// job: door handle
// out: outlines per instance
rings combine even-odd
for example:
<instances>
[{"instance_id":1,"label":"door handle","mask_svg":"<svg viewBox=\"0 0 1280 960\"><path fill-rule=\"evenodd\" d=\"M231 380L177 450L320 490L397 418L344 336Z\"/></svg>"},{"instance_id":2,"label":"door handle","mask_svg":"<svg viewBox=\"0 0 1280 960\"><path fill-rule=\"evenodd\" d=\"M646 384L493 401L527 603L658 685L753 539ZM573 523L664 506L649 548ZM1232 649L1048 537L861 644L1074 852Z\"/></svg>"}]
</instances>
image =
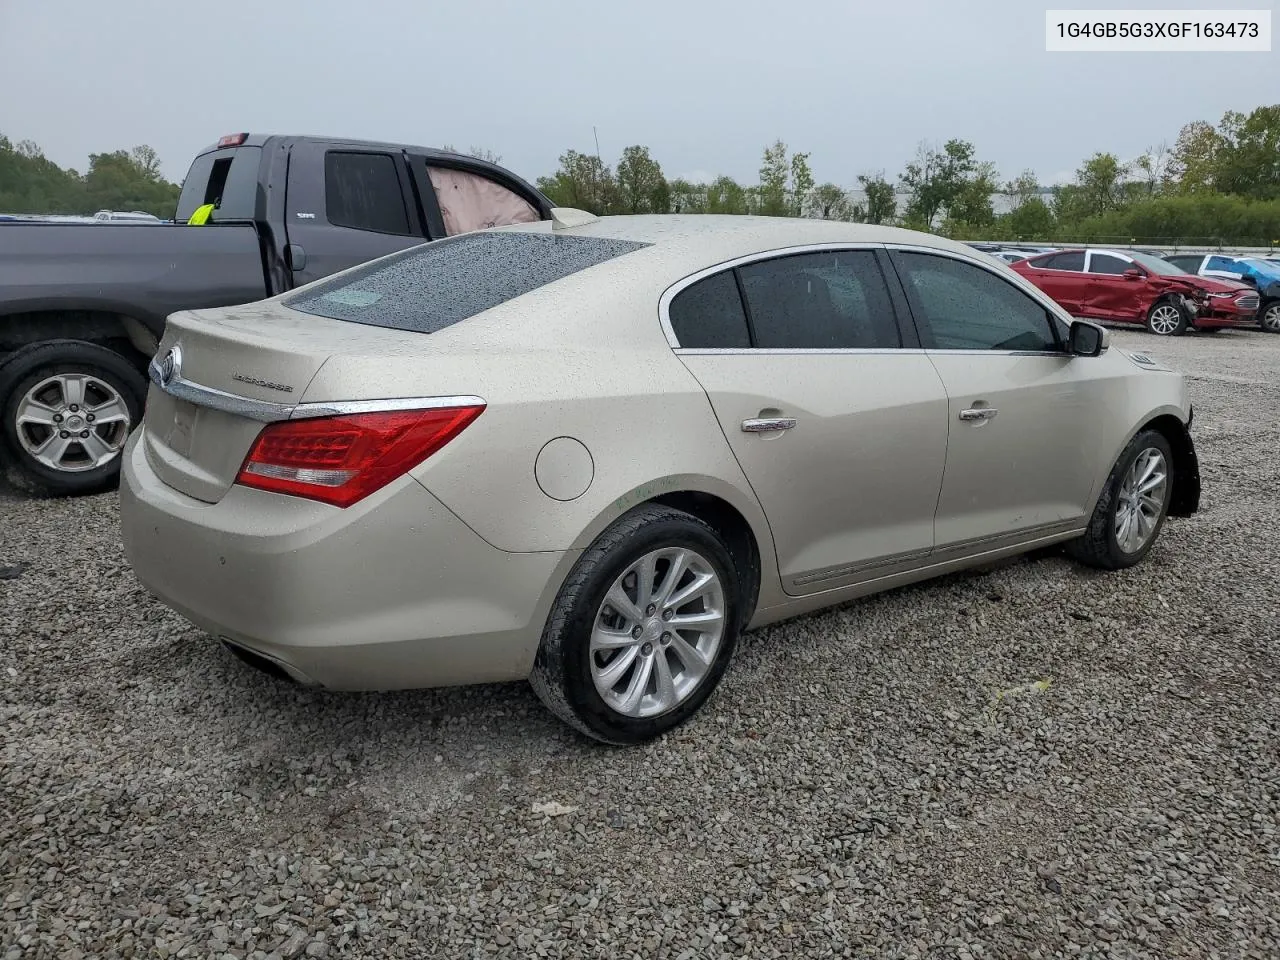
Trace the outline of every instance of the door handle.
<instances>
[{"instance_id":1,"label":"door handle","mask_svg":"<svg viewBox=\"0 0 1280 960\"><path fill-rule=\"evenodd\" d=\"M761 433L793 429L797 424L797 420L793 418L759 418L744 420L741 425L742 432Z\"/></svg>"},{"instance_id":2,"label":"door handle","mask_svg":"<svg viewBox=\"0 0 1280 960\"><path fill-rule=\"evenodd\" d=\"M969 422L976 421L984 421L993 419L999 411L995 408L983 407L981 408L971 408L960 411L959 416L960 420Z\"/></svg>"}]
</instances>

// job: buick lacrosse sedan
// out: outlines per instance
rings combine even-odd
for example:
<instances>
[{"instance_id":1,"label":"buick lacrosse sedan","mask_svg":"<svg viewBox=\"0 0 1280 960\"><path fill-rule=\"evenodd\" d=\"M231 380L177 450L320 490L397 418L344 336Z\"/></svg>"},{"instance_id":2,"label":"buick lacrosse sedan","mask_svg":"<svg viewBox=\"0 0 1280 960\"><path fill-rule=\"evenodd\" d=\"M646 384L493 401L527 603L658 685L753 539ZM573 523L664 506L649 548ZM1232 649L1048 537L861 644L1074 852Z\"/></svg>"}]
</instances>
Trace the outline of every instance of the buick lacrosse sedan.
<instances>
[{"instance_id":1,"label":"buick lacrosse sedan","mask_svg":"<svg viewBox=\"0 0 1280 960\"><path fill-rule=\"evenodd\" d=\"M1166 517L1195 512L1201 490L1184 379L1148 357L1112 348L1102 328L1073 319L1029 282L980 252L936 237L890 228L796 219L694 216L600 218L559 209L554 220L465 234L395 254L254 305L174 314L153 364L145 419L126 447L121 504L126 552L140 579L156 596L251 663L285 678L347 691L528 679L552 712L588 735L618 745L643 741L681 724L702 707L728 667L739 632L893 587L1060 542L1080 562L1110 570L1138 564L1155 543Z\"/></svg>"}]
</instances>

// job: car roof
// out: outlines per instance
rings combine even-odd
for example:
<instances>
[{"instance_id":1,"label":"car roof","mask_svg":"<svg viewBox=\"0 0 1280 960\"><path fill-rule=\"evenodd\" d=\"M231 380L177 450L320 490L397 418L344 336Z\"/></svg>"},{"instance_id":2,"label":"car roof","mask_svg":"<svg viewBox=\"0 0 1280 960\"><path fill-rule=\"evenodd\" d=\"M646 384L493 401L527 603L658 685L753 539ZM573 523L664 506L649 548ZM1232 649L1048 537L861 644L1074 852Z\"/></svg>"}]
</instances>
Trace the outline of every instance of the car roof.
<instances>
[{"instance_id":1,"label":"car roof","mask_svg":"<svg viewBox=\"0 0 1280 960\"><path fill-rule=\"evenodd\" d=\"M606 238L643 243L652 247L646 259L669 261L679 276L740 257L812 244L905 244L951 253L976 262L989 262L987 255L963 243L924 233L896 227L804 218L706 214L608 215L577 226L554 230L557 235ZM492 228L504 232L553 232L551 220Z\"/></svg>"}]
</instances>

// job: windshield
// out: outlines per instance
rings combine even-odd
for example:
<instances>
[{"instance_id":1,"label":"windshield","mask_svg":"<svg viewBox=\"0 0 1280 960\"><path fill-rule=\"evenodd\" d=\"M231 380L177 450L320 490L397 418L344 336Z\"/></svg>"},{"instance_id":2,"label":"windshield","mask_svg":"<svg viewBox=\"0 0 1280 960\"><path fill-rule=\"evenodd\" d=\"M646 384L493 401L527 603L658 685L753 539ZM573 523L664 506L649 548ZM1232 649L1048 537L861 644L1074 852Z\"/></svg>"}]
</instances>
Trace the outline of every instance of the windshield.
<instances>
[{"instance_id":1,"label":"windshield","mask_svg":"<svg viewBox=\"0 0 1280 960\"><path fill-rule=\"evenodd\" d=\"M1152 273L1165 276L1188 275L1187 271L1162 258L1138 252L1128 252L1129 256L1137 263Z\"/></svg>"}]
</instances>

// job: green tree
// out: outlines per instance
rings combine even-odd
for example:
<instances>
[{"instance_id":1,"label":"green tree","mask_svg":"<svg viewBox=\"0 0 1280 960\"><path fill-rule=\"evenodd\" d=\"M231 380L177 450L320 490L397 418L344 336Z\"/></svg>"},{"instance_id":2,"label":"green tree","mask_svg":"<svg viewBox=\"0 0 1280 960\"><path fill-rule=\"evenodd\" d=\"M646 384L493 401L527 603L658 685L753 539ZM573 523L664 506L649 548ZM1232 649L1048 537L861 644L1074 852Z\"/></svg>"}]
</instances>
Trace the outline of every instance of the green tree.
<instances>
[{"instance_id":1,"label":"green tree","mask_svg":"<svg viewBox=\"0 0 1280 960\"><path fill-rule=\"evenodd\" d=\"M1028 198L1019 204L1012 210L999 219L999 227L1001 232L1023 240L1043 240L1053 237L1056 227L1056 221L1052 209L1041 196L1037 195Z\"/></svg>"},{"instance_id":2,"label":"green tree","mask_svg":"<svg viewBox=\"0 0 1280 960\"><path fill-rule=\"evenodd\" d=\"M1099 152L1091 156L1077 169L1074 182L1059 188L1055 197L1055 212L1059 220L1068 222L1079 221L1123 206L1127 196L1124 184L1129 169L1115 154Z\"/></svg>"},{"instance_id":3,"label":"green tree","mask_svg":"<svg viewBox=\"0 0 1280 960\"><path fill-rule=\"evenodd\" d=\"M884 171L871 174L859 174L857 180L866 197L865 204L854 212L857 219L872 224L883 224L891 222L896 216L897 199L893 185L885 178Z\"/></svg>"},{"instance_id":4,"label":"green tree","mask_svg":"<svg viewBox=\"0 0 1280 960\"><path fill-rule=\"evenodd\" d=\"M1182 126L1172 151L1165 173L1166 184L1177 192L1185 194L1199 193L1213 190L1218 170L1218 157L1223 145L1222 138L1210 123L1202 121L1196 121Z\"/></svg>"},{"instance_id":5,"label":"green tree","mask_svg":"<svg viewBox=\"0 0 1280 960\"><path fill-rule=\"evenodd\" d=\"M669 211L671 202L671 192L660 165L650 157L649 147L635 145L625 148L616 168L616 178L620 211L634 214L647 213L664 213Z\"/></svg>"},{"instance_id":6,"label":"green tree","mask_svg":"<svg viewBox=\"0 0 1280 960\"><path fill-rule=\"evenodd\" d=\"M706 212L717 214L744 215L751 211L751 202L748 190L729 177L721 175L707 188L706 195L707 199Z\"/></svg>"},{"instance_id":7,"label":"green tree","mask_svg":"<svg viewBox=\"0 0 1280 960\"><path fill-rule=\"evenodd\" d=\"M795 217L804 216L812 192L814 188L814 179L808 161L810 154L806 153L796 153L791 156L790 168L791 172L790 193L790 214Z\"/></svg>"},{"instance_id":8,"label":"green tree","mask_svg":"<svg viewBox=\"0 0 1280 960\"><path fill-rule=\"evenodd\" d=\"M1142 187L1141 193L1148 197L1153 196L1162 190L1167 179L1167 172L1171 159L1171 151L1167 143L1162 142L1154 147L1150 147L1134 161L1133 169L1139 176Z\"/></svg>"},{"instance_id":9,"label":"green tree","mask_svg":"<svg viewBox=\"0 0 1280 960\"><path fill-rule=\"evenodd\" d=\"M789 212L788 194L789 166L787 146L780 140L776 140L772 145L765 148L763 155L763 162L759 172L759 185L760 213L769 216L786 216Z\"/></svg>"},{"instance_id":10,"label":"green tree","mask_svg":"<svg viewBox=\"0 0 1280 960\"><path fill-rule=\"evenodd\" d=\"M1213 184L1219 192L1261 199L1280 197L1280 104L1258 107L1247 115L1232 110L1225 114L1219 126L1220 145Z\"/></svg>"},{"instance_id":11,"label":"green tree","mask_svg":"<svg viewBox=\"0 0 1280 960\"><path fill-rule=\"evenodd\" d=\"M979 171L973 144L965 140L953 139L947 141L940 150L923 142L918 148L916 159L908 164L900 179L903 188L910 194L906 214L908 222L926 229L932 229L940 214L949 206L957 201L967 188L972 186ZM971 208L975 202L972 195L963 202Z\"/></svg>"},{"instance_id":12,"label":"green tree","mask_svg":"<svg viewBox=\"0 0 1280 960\"><path fill-rule=\"evenodd\" d=\"M616 186L612 172L598 157L569 150L560 157L559 167L554 175L537 179L537 186L557 206L577 208L599 215L608 214L615 203Z\"/></svg>"},{"instance_id":13,"label":"green tree","mask_svg":"<svg viewBox=\"0 0 1280 960\"><path fill-rule=\"evenodd\" d=\"M991 197L997 189L997 174L994 164L988 162L975 165L971 173L962 180L960 188L947 207L948 235L957 236L961 234L967 236L979 234L988 229L996 222Z\"/></svg>"},{"instance_id":14,"label":"green tree","mask_svg":"<svg viewBox=\"0 0 1280 960\"><path fill-rule=\"evenodd\" d=\"M825 183L811 189L806 215L815 219L848 221L854 219L854 208L846 191L834 183Z\"/></svg>"}]
</instances>

